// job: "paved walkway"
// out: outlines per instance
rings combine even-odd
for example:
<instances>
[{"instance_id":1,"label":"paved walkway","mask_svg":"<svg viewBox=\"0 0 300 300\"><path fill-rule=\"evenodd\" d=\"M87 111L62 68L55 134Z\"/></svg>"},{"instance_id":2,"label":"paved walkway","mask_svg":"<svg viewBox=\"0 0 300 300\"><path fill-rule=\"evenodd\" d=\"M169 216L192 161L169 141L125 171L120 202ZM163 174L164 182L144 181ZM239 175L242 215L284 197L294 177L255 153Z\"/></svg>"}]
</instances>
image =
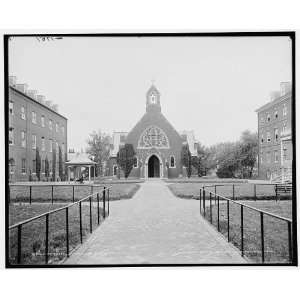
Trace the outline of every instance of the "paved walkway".
<instances>
[{"instance_id":1,"label":"paved walkway","mask_svg":"<svg viewBox=\"0 0 300 300\"><path fill-rule=\"evenodd\" d=\"M151 180L144 183L132 199L119 201L112 201L110 207L110 215L101 226L97 228L88 240L66 260L65 264L183 264L196 263L200 264L229 263L246 263L235 248L228 244L226 240L199 215L199 201L181 199L174 196L163 181L157 180Z\"/></svg>"}]
</instances>

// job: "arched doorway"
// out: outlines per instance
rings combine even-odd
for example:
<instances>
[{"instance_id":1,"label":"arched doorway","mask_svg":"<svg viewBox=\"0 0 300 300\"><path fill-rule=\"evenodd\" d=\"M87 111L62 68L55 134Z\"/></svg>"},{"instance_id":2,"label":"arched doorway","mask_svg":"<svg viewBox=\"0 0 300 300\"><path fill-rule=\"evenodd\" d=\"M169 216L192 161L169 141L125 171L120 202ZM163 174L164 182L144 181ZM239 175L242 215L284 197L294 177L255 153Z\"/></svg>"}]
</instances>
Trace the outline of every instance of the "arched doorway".
<instances>
[{"instance_id":1,"label":"arched doorway","mask_svg":"<svg viewBox=\"0 0 300 300\"><path fill-rule=\"evenodd\" d=\"M160 162L157 156L155 155L153 155L149 158L148 163L148 176L149 178L160 177Z\"/></svg>"}]
</instances>

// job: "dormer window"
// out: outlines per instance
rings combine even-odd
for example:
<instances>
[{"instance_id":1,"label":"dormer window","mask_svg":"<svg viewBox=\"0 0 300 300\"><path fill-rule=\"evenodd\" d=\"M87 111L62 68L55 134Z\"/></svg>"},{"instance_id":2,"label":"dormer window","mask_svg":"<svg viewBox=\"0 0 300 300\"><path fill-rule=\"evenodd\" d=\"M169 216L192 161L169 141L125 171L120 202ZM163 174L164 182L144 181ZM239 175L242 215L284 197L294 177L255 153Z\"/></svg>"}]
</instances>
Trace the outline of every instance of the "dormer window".
<instances>
[{"instance_id":1,"label":"dormer window","mask_svg":"<svg viewBox=\"0 0 300 300\"><path fill-rule=\"evenodd\" d=\"M271 118L270 114L267 114L267 121L270 122Z\"/></svg>"},{"instance_id":2,"label":"dormer window","mask_svg":"<svg viewBox=\"0 0 300 300\"><path fill-rule=\"evenodd\" d=\"M275 111L274 116L276 120L278 117L278 111Z\"/></svg>"}]
</instances>

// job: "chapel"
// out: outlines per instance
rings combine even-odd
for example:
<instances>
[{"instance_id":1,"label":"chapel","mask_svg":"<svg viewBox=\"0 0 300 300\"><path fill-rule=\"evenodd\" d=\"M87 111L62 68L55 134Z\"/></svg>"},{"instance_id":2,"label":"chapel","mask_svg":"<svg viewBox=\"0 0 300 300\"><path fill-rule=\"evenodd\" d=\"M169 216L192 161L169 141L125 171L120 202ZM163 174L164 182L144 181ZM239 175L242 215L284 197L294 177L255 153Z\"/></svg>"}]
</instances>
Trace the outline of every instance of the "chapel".
<instances>
[{"instance_id":1,"label":"chapel","mask_svg":"<svg viewBox=\"0 0 300 300\"><path fill-rule=\"evenodd\" d=\"M197 143L194 137L193 131L185 131L178 133L161 112L161 95L157 88L152 84L146 94L146 111L142 117L135 125L130 132L113 132L109 163L109 176L118 176L117 154L120 148L127 143L132 144L136 154L133 168L129 176L132 178L175 178L184 175L185 169L181 163L181 149L184 144L188 144L192 156L197 156Z\"/></svg>"}]
</instances>

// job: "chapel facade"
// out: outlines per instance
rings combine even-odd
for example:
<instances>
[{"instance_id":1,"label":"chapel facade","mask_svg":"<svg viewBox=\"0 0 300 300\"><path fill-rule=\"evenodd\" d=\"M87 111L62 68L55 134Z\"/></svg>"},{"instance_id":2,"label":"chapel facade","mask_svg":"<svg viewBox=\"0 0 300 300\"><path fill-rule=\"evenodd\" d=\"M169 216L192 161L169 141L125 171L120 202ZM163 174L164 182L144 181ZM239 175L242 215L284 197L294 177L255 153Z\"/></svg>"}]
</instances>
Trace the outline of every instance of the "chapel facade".
<instances>
[{"instance_id":1,"label":"chapel facade","mask_svg":"<svg viewBox=\"0 0 300 300\"><path fill-rule=\"evenodd\" d=\"M130 132L114 132L111 145L109 165L109 175L118 177L118 172L122 172L118 169L117 160L117 154L120 148L127 143L133 145L136 155L134 165L129 177L134 178L176 178L185 175L185 169L181 163L181 152L183 144L188 144L192 156L197 155L197 144L192 131L177 132L174 128L161 112L160 93L156 87L152 84L146 94L146 112L137 124L133 128Z\"/></svg>"}]
</instances>

